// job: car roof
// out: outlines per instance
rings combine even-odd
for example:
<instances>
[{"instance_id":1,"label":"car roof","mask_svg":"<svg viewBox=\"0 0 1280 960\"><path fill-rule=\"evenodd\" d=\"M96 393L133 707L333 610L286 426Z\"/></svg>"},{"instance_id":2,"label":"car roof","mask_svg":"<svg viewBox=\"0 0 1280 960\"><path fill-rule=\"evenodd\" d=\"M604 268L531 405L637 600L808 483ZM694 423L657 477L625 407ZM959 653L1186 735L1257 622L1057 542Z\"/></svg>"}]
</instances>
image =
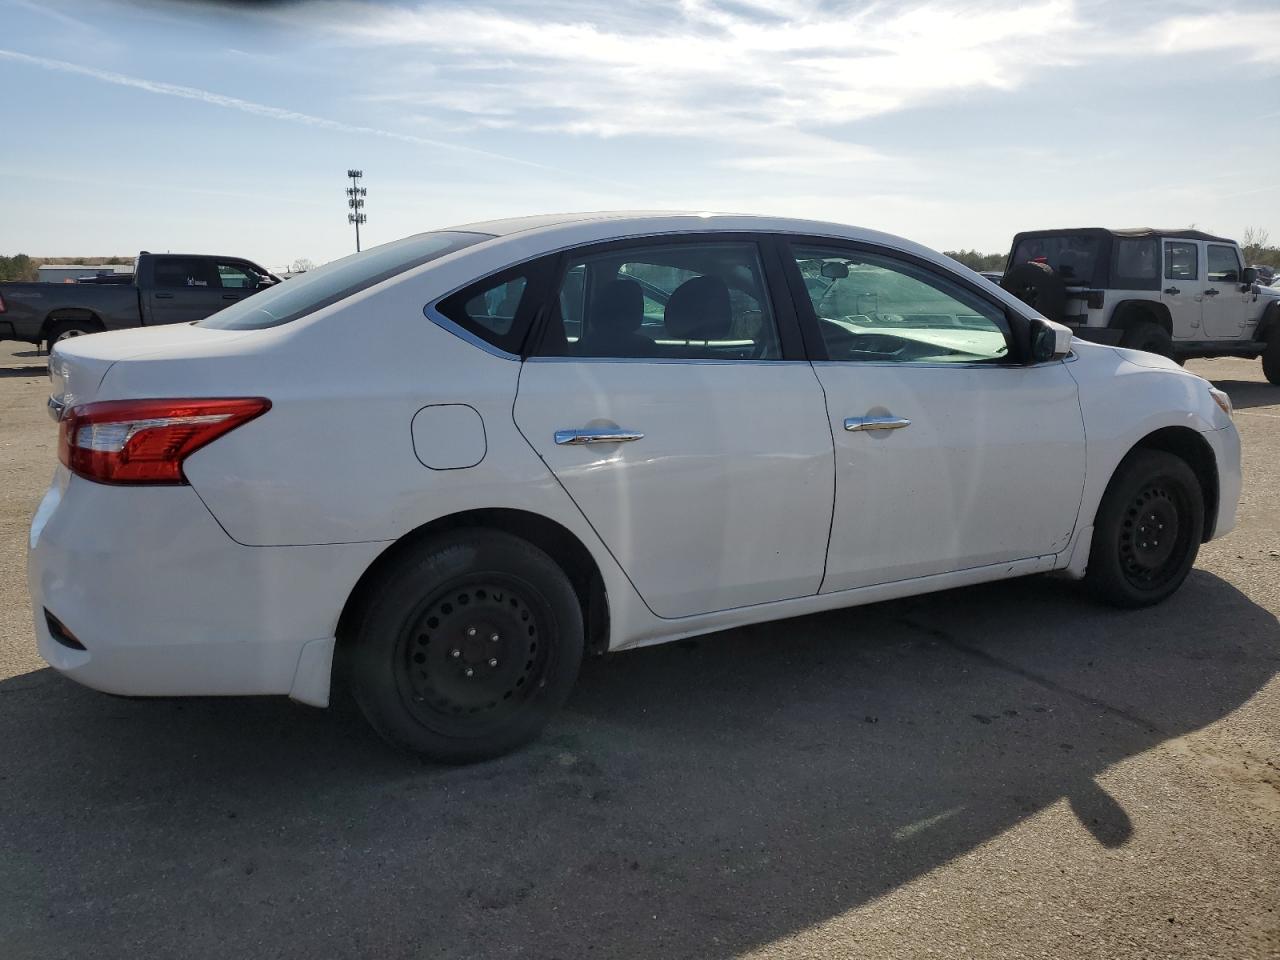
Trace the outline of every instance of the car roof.
<instances>
[{"instance_id":1,"label":"car roof","mask_svg":"<svg viewBox=\"0 0 1280 960\"><path fill-rule=\"evenodd\" d=\"M508 237L538 231L546 233L558 232L557 227L571 233L574 227L592 225L607 226L607 233L620 237L672 232L709 231L774 232L860 238L881 242L893 241L895 246L919 246L900 237L839 223L793 218L704 211L603 211L550 214L493 220L448 227L442 230L487 234L497 237Z\"/></svg>"},{"instance_id":2,"label":"car roof","mask_svg":"<svg viewBox=\"0 0 1280 960\"><path fill-rule=\"evenodd\" d=\"M1189 228L1165 229L1146 227L1123 228L1083 227L1084 228L1042 229L1021 231L1015 236L1019 238L1024 237L1102 233L1125 238L1163 238L1200 240L1236 244L1232 239Z\"/></svg>"}]
</instances>

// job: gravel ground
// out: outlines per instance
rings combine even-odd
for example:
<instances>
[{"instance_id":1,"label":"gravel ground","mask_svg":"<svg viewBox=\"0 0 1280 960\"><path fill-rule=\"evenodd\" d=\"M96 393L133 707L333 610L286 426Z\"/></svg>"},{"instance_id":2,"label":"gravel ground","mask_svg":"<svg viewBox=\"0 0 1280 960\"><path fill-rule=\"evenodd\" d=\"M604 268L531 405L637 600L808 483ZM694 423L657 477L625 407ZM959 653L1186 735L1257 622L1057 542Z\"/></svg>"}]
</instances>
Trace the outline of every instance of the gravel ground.
<instances>
[{"instance_id":1,"label":"gravel ground","mask_svg":"<svg viewBox=\"0 0 1280 960\"><path fill-rule=\"evenodd\" d=\"M1218 360L1190 364L1232 395L1244 440L1246 483L1238 530L1206 548L1184 589L1159 609L1125 614L1094 606L1075 585L1039 578L793 620L591 661L568 708L536 746L499 761L457 770L424 765L385 748L357 718L270 699L127 701L84 690L44 667L34 651L23 572L27 525L53 467L55 433L45 414L42 358L6 343L0 354L0 552L9 575L0 581L0 945L5 959L65 957L919 957L1280 958L1280 512L1280 389L1264 384L1257 362Z\"/></svg>"}]
</instances>

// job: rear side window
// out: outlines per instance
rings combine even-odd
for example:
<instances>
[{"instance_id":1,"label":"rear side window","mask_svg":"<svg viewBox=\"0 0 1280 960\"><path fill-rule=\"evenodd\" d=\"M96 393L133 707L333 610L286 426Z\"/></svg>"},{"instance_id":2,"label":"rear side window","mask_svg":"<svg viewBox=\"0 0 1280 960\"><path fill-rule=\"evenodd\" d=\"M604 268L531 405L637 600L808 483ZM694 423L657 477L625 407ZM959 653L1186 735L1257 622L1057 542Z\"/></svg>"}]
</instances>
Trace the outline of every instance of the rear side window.
<instances>
[{"instance_id":1,"label":"rear side window","mask_svg":"<svg viewBox=\"0 0 1280 960\"><path fill-rule=\"evenodd\" d=\"M1020 238L1011 256L1011 266L1031 261L1037 261L1045 263L1072 285L1093 285L1096 281L1095 276L1102 241L1095 235L1068 234L1064 235L1041 235Z\"/></svg>"},{"instance_id":2,"label":"rear side window","mask_svg":"<svg viewBox=\"0 0 1280 960\"><path fill-rule=\"evenodd\" d=\"M1111 286L1121 289L1156 289L1159 285L1159 250L1157 238L1125 238L1116 238Z\"/></svg>"},{"instance_id":3,"label":"rear side window","mask_svg":"<svg viewBox=\"0 0 1280 960\"><path fill-rule=\"evenodd\" d=\"M1233 283L1240 282L1241 274L1239 257L1235 248L1227 246L1210 244L1207 249L1208 253L1208 268L1207 279L1211 282L1228 282Z\"/></svg>"},{"instance_id":4,"label":"rear side window","mask_svg":"<svg viewBox=\"0 0 1280 960\"><path fill-rule=\"evenodd\" d=\"M530 307L530 272L522 267L496 276L485 279L442 300L437 308L441 314L469 333L508 353L519 353ZM517 327L517 318L522 320Z\"/></svg>"},{"instance_id":5,"label":"rear side window","mask_svg":"<svg viewBox=\"0 0 1280 960\"><path fill-rule=\"evenodd\" d=\"M1178 243L1170 242L1165 244L1165 278L1172 280L1196 280L1198 276L1198 257L1196 243Z\"/></svg>"},{"instance_id":6,"label":"rear side window","mask_svg":"<svg viewBox=\"0 0 1280 960\"><path fill-rule=\"evenodd\" d=\"M195 288L200 289L218 286L212 261L199 258L169 257L157 257L153 267L153 286L162 289Z\"/></svg>"},{"instance_id":7,"label":"rear side window","mask_svg":"<svg viewBox=\"0 0 1280 960\"><path fill-rule=\"evenodd\" d=\"M333 262L278 284L268 290L242 300L200 322L203 327L243 330L267 328L290 322L413 268L491 238L488 234L443 231L421 234L383 245Z\"/></svg>"}]
</instances>

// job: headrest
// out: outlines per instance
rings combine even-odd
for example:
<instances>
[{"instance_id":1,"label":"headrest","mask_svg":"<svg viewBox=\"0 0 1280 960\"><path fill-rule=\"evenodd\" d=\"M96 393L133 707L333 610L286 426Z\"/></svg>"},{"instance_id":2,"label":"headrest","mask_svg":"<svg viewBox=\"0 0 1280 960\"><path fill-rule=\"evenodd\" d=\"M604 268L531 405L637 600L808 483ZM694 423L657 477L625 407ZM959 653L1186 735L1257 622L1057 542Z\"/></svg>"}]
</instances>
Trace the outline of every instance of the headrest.
<instances>
[{"instance_id":1,"label":"headrest","mask_svg":"<svg viewBox=\"0 0 1280 960\"><path fill-rule=\"evenodd\" d=\"M712 276L699 276L686 281L674 291L665 309L664 322L667 335L675 340L696 340L700 341L721 340L728 338L732 319L729 291L724 281Z\"/></svg>"},{"instance_id":2,"label":"headrest","mask_svg":"<svg viewBox=\"0 0 1280 960\"><path fill-rule=\"evenodd\" d=\"M639 283L632 279L620 278L610 282L601 288L592 302L590 314L590 323L593 331L606 329L615 333L636 331L643 325L643 292Z\"/></svg>"}]
</instances>

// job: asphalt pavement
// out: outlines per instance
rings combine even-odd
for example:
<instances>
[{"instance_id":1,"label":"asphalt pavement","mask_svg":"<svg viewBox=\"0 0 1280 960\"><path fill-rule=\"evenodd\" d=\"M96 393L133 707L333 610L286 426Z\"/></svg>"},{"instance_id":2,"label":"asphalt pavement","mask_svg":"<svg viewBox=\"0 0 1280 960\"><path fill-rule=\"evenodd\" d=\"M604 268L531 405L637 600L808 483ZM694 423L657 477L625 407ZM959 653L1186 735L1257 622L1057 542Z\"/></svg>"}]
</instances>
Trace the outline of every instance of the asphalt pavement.
<instances>
[{"instance_id":1,"label":"asphalt pavement","mask_svg":"<svg viewBox=\"0 0 1280 960\"><path fill-rule=\"evenodd\" d=\"M0 706L0 955L7 959L64 957L707 958L739 957L1280 958L1280 388L1265 384L1257 362L1218 359L1189 365L1233 396L1247 474L1237 531L1205 547L1185 587L1161 608L1125 613L1094 605L1075 584L1040 577L775 623L590 661L567 708L536 745L498 761L460 769L431 766L388 749L354 716L273 699L125 700L83 689L44 666L35 651L24 578L27 526L55 464L55 428L46 416L43 359L28 348L0 343Z\"/></svg>"}]
</instances>

